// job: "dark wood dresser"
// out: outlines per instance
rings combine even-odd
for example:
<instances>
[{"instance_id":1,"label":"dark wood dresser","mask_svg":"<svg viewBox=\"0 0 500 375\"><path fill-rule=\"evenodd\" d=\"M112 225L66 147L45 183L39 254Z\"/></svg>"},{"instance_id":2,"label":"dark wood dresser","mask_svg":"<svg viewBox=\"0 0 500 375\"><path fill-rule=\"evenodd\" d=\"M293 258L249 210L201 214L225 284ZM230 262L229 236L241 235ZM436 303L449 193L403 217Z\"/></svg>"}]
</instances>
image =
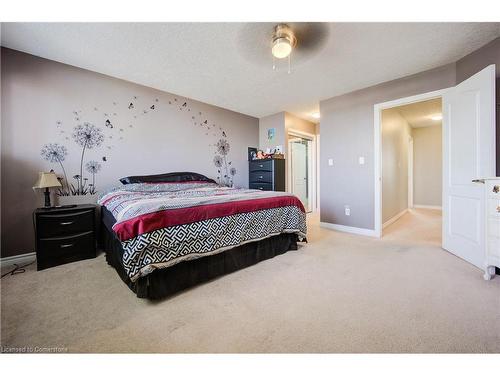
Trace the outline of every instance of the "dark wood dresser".
<instances>
[{"instance_id":1,"label":"dark wood dresser","mask_svg":"<svg viewBox=\"0 0 500 375\"><path fill-rule=\"evenodd\" d=\"M36 244L37 269L40 270L74 261L96 257L96 205L88 204L84 204L69 208L51 208L49 209L39 208L34 211L34 220Z\"/></svg>"},{"instance_id":2,"label":"dark wood dresser","mask_svg":"<svg viewBox=\"0 0 500 375\"><path fill-rule=\"evenodd\" d=\"M285 159L262 159L260 160L255 160L249 161L249 189L256 189L268 191L285 191Z\"/></svg>"}]
</instances>

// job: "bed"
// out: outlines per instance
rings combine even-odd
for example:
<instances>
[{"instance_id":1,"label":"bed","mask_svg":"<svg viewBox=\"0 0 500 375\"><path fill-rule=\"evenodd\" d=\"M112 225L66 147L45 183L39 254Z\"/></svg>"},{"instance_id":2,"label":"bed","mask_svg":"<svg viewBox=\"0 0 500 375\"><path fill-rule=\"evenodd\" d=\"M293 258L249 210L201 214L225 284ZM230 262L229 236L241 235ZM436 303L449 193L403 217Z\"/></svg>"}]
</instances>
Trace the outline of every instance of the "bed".
<instances>
[{"instance_id":1,"label":"bed","mask_svg":"<svg viewBox=\"0 0 500 375\"><path fill-rule=\"evenodd\" d=\"M204 175L182 172L161 175L128 177L121 180L124 184L104 192L97 201L101 206L103 244L108 264L114 267L120 277L139 298L157 299L166 297L198 284L298 248L297 242L306 240L306 217L304 207L298 198L291 194L282 192L272 192L220 186Z\"/></svg>"}]
</instances>

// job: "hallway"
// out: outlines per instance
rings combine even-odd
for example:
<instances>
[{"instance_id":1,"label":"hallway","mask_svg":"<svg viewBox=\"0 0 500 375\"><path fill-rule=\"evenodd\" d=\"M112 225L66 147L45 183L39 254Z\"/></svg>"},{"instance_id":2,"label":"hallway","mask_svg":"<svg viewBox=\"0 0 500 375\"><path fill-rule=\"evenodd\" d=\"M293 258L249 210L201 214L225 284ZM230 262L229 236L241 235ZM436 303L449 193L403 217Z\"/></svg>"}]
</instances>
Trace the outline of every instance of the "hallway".
<instances>
[{"instance_id":1,"label":"hallway","mask_svg":"<svg viewBox=\"0 0 500 375\"><path fill-rule=\"evenodd\" d=\"M430 245L434 245L440 248L442 240L442 213L440 210L432 209L417 209L415 208L410 210L395 222L384 229L383 234L383 240L392 241L412 241L416 243L426 243Z\"/></svg>"}]
</instances>

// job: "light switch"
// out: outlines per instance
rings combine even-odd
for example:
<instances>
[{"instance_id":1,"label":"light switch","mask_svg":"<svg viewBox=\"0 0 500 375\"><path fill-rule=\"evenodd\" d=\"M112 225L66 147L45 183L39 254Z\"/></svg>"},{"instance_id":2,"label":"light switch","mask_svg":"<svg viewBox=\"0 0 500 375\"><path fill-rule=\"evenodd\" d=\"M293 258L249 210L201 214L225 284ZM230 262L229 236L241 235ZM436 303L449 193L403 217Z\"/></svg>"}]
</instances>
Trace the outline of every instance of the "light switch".
<instances>
[{"instance_id":1,"label":"light switch","mask_svg":"<svg viewBox=\"0 0 500 375\"><path fill-rule=\"evenodd\" d=\"M328 166L333 166L333 159L328 159Z\"/></svg>"},{"instance_id":2,"label":"light switch","mask_svg":"<svg viewBox=\"0 0 500 375\"><path fill-rule=\"evenodd\" d=\"M365 163L365 158L362 156L360 156L359 159L359 163L360 165L364 165Z\"/></svg>"}]
</instances>

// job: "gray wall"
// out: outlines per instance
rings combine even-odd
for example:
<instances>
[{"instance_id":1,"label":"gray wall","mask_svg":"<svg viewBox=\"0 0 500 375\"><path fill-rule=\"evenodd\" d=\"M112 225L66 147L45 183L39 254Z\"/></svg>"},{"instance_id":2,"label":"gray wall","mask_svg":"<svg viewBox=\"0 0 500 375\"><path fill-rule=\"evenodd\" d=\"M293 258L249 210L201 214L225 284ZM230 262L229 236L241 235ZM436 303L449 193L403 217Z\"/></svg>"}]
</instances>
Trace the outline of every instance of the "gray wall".
<instances>
[{"instance_id":1,"label":"gray wall","mask_svg":"<svg viewBox=\"0 0 500 375\"><path fill-rule=\"evenodd\" d=\"M416 128L412 129L413 147L413 195L414 205L435 206L442 206L442 126L427 126L429 127Z\"/></svg>"},{"instance_id":2,"label":"gray wall","mask_svg":"<svg viewBox=\"0 0 500 375\"><path fill-rule=\"evenodd\" d=\"M445 66L329 99L320 102L321 126L320 169L321 218L322 222L332 223L374 230L374 105L379 103L450 87L455 85L455 64L450 64ZM349 205L351 209L351 216L344 216L344 205ZM359 165L357 159L361 156L365 156L365 165ZM328 158L333 158L333 166L328 166Z\"/></svg>"},{"instance_id":3,"label":"gray wall","mask_svg":"<svg viewBox=\"0 0 500 375\"><path fill-rule=\"evenodd\" d=\"M387 109L382 112L382 120L381 124L382 142L382 223L386 222L408 208L408 168L409 142L411 135L411 130L410 126L397 109Z\"/></svg>"},{"instance_id":4,"label":"gray wall","mask_svg":"<svg viewBox=\"0 0 500 375\"><path fill-rule=\"evenodd\" d=\"M496 140L497 158L496 162L497 172L497 176L500 176L500 36L488 44L461 59L456 62L456 75L457 83L459 83L491 64L496 64Z\"/></svg>"},{"instance_id":5,"label":"gray wall","mask_svg":"<svg viewBox=\"0 0 500 375\"><path fill-rule=\"evenodd\" d=\"M320 153L321 189L321 221L338 224L370 229L374 229L374 184L373 145L374 139L373 106L378 103L454 86L488 65L497 64L496 74L497 78L497 175L500 175L500 50L500 37L488 44L454 63L435 69L360 90L326 100L320 101L321 117L321 148ZM344 216L344 208L346 204L351 206L351 216ZM366 164L362 166L357 163L358 156L365 156ZM334 159L334 165L330 168L327 163L329 158Z\"/></svg>"},{"instance_id":6,"label":"gray wall","mask_svg":"<svg viewBox=\"0 0 500 375\"><path fill-rule=\"evenodd\" d=\"M268 148L273 149L277 146L281 145L281 146L285 147L286 140L285 125L285 112L281 112L276 114L267 116L259 119L259 141L258 148L264 151ZM275 128L275 134L273 139L271 140L268 139L268 129Z\"/></svg>"},{"instance_id":7,"label":"gray wall","mask_svg":"<svg viewBox=\"0 0 500 375\"><path fill-rule=\"evenodd\" d=\"M8 49L2 48L1 83L2 129L1 146L1 200L2 204L1 253L3 257L34 251L31 211L41 204L40 196L31 190L39 171L47 171L53 168L60 175L61 168L42 159L39 151L46 144L55 142L65 146L68 152L64 165L70 177L78 173L81 149L71 137L75 124L87 121L99 127L106 136L102 146L85 152L85 161L97 160L103 167L96 177L98 190L118 184L118 179L127 175L161 173L173 171L195 171L217 179L218 173L213 161L216 150L215 143L226 134L230 147L228 158L237 171L234 181L236 186L247 186L248 178L247 147L258 145L258 119L107 76ZM105 119L112 121L113 129L105 126ZM134 103L134 109L127 109L130 102Z\"/></svg>"}]
</instances>

